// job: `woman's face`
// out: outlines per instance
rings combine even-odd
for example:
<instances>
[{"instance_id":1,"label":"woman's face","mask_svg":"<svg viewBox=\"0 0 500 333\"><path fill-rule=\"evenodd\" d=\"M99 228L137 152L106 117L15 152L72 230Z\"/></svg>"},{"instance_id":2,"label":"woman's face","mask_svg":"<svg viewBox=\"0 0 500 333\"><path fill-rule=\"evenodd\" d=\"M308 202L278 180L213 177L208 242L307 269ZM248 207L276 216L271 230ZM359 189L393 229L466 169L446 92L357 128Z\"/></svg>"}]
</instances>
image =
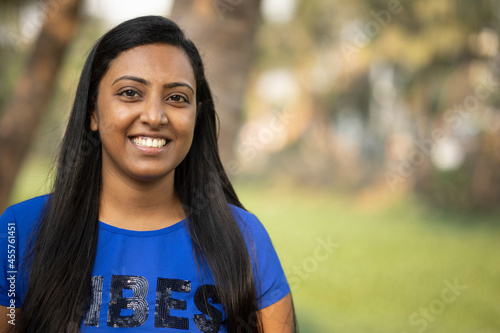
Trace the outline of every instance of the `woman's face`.
<instances>
[{"instance_id":1,"label":"woman's face","mask_svg":"<svg viewBox=\"0 0 500 333\"><path fill-rule=\"evenodd\" d=\"M120 177L127 177L142 181L151 181L158 180L170 175L186 156L192 143L196 114L196 83L192 67L187 56L181 49L165 44L152 44L133 48L122 53L112 61L108 70L100 82L95 112L91 115L91 129L99 131L102 144L102 160L103 172L111 172Z\"/></svg>"}]
</instances>

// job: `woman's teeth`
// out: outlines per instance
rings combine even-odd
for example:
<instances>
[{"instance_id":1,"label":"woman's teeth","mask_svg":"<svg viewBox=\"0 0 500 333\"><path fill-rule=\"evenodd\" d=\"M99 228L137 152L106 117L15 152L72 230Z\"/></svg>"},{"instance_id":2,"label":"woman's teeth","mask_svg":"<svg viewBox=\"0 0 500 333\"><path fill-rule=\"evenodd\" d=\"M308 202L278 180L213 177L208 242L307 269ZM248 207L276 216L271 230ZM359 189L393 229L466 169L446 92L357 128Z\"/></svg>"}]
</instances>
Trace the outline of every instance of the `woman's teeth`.
<instances>
[{"instance_id":1,"label":"woman's teeth","mask_svg":"<svg viewBox=\"0 0 500 333\"><path fill-rule=\"evenodd\" d=\"M161 148L165 146L167 142L165 139L147 138L134 137L132 140L135 144L141 146L149 148Z\"/></svg>"}]
</instances>

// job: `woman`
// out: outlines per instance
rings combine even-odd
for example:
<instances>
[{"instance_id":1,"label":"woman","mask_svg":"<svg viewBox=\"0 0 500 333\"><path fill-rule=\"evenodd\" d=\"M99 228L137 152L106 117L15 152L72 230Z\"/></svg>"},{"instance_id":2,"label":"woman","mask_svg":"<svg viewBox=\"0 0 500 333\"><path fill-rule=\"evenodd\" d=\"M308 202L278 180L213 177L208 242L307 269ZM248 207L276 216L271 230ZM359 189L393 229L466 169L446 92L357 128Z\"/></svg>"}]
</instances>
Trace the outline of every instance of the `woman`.
<instances>
[{"instance_id":1,"label":"woman","mask_svg":"<svg viewBox=\"0 0 500 333\"><path fill-rule=\"evenodd\" d=\"M61 147L53 193L12 206L0 217L1 284L1 329L14 328L18 332L71 332L116 331L122 328L135 332L149 331L168 332L293 332L294 318L289 287L267 233L255 216L244 210L233 189L219 159L216 138L216 114L200 56L194 44L186 38L176 24L163 17L147 16L124 22L104 35L92 49L84 66L66 132Z\"/></svg>"}]
</instances>

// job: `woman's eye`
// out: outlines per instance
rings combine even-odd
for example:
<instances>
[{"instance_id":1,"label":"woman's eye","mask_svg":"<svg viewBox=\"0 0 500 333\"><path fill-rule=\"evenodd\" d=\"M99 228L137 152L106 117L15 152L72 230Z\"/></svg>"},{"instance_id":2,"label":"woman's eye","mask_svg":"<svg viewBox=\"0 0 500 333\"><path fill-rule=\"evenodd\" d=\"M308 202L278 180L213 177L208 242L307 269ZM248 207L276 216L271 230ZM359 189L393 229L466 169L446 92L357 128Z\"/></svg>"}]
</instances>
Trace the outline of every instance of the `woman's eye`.
<instances>
[{"instance_id":1,"label":"woman's eye","mask_svg":"<svg viewBox=\"0 0 500 333\"><path fill-rule=\"evenodd\" d=\"M184 97L180 95L173 95L168 98L170 100L172 100L178 102L187 102L187 99Z\"/></svg>"},{"instance_id":2,"label":"woman's eye","mask_svg":"<svg viewBox=\"0 0 500 333\"><path fill-rule=\"evenodd\" d=\"M120 95L128 97L137 97L138 95L138 93L136 91L132 90L126 90L122 92L121 91Z\"/></svg>"}]
</instances>

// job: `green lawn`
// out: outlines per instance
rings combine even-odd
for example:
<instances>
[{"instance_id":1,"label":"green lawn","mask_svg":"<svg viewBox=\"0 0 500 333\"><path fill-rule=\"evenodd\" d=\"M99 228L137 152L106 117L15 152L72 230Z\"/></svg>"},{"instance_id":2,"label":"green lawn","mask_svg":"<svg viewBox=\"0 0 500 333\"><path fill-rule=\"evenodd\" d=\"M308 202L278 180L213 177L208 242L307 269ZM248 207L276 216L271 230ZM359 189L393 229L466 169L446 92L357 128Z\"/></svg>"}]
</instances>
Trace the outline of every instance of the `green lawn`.
<instances>
[{"instance_id":1,"label":"green lawn","mask_svg":"<svg viewBox=\"0 0 500 333\"><path fill-rule=\"evenodd\" d=\"M400 198L389 203L366 205L340 195L322 191L285 186L254 186L238 184L237 189L243 204L260 218L270 233L291 285L301 332L395 332L399 333L426 332L500 332L500 223L496 223L499 217L468 217L433 211L420 206L409 198ZM320 246L329 242L330 254Z\"/></svg>"}]
</instances>

